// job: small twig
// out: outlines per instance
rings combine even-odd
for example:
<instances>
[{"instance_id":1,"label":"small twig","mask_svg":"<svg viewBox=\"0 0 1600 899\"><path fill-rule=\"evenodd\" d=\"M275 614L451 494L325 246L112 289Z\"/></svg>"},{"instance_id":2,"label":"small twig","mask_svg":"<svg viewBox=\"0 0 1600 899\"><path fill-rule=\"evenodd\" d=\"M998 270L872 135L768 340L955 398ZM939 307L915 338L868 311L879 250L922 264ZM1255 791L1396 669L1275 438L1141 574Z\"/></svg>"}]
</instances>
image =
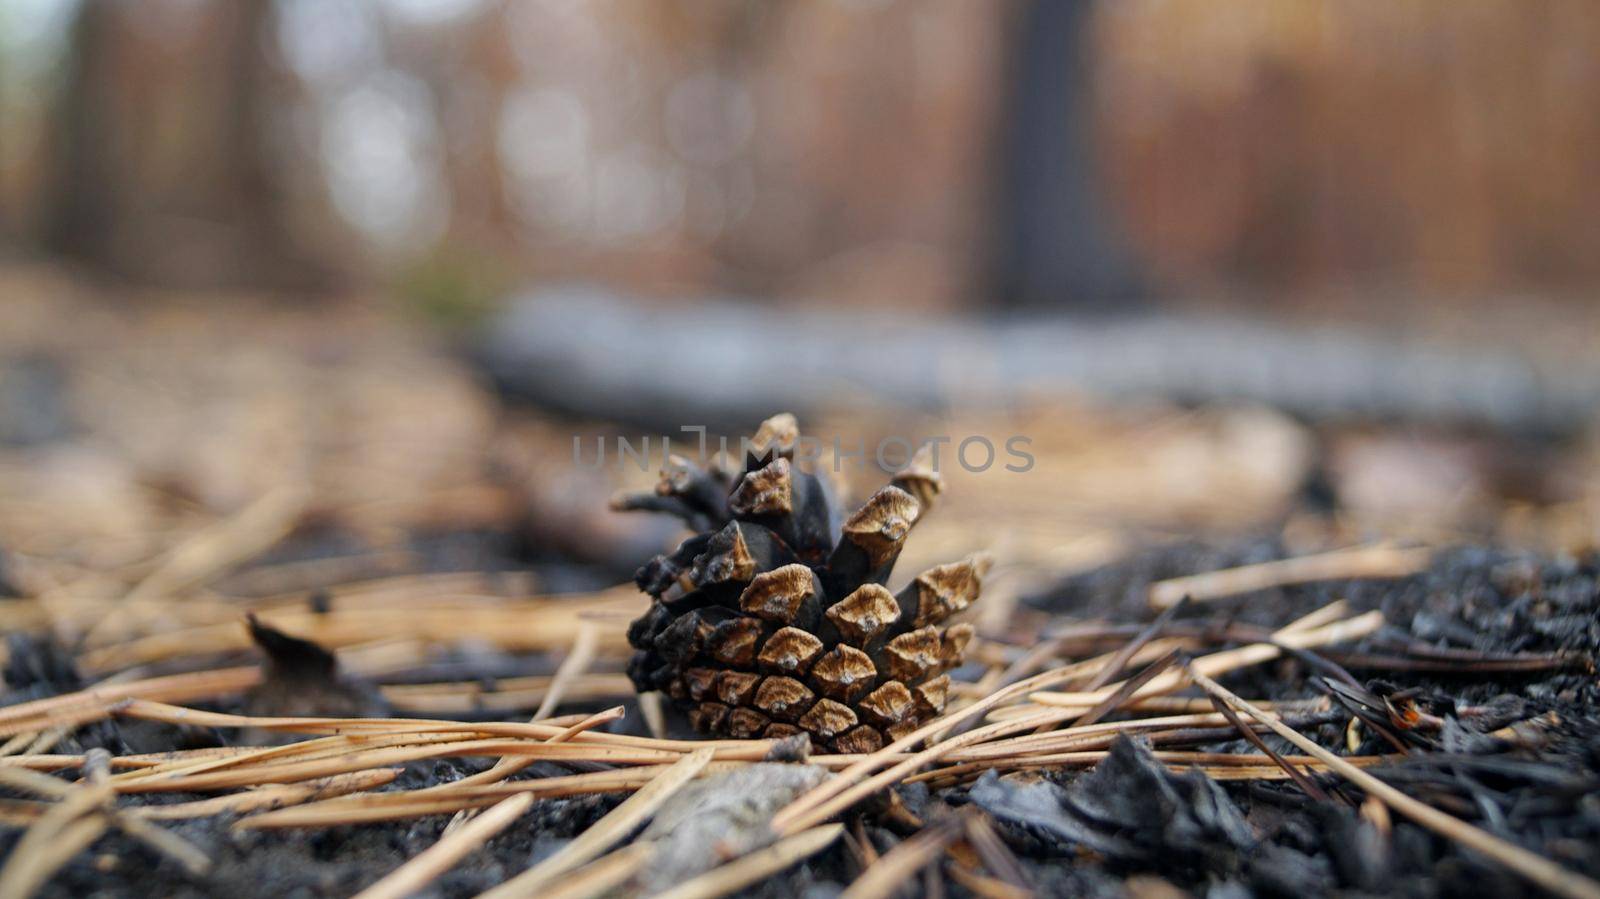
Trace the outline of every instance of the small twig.
<instances>
[{"instance_id":1,"label":"small twig","mask_svg":"<svg viewBox=\"0 0 1600 899\"><path fill-rule=\"evenodd\" d=\"M1415 799L1346 761L1298 732L1276 720L1196 670L1192 675L1199 686L1274 730L1280 736L1321 760L1338 773L1404 816L1446 838L1455 840L1503 865L1544 889L1570 899L1600 899L1600 882L1564 868L1537 854L1484 831Z\"/></svg>"},{"instance_id":2,"label":"small twig","mask_svg":"<svg viewBox=\"0 0 1600 899\"><path fill-rule=\"evenodd\" d=\"M71 792L73 786L58 779L26 768L6 766L0 766L0 786L25 792L50 799L62 799Z\"/></svg>"},{"instance_id":3,"label":"small twig","mask_svg":"<svg viewBox=\"0 0 1600 899\"><path fill-rule=\"evenodd\" d=\"M102 749L92 749L87 753L84 768L87 783L103 793L100 811L106 819L127 834L153 850L176 861L193 876L200 876L208 871L212 861L204 852L184 838L165 830L148 820L126 814L116 806L111 782L109 753Z\"/></svg>"}]
</instances>

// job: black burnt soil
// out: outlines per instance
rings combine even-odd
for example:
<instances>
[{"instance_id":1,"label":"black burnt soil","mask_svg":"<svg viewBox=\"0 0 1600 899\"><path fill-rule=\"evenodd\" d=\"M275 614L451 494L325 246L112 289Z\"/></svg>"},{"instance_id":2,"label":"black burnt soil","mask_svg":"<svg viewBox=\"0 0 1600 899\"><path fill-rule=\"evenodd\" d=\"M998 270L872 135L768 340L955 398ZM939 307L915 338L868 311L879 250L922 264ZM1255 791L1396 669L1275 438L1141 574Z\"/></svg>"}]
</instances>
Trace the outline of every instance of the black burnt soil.
<instances>
[{"instance_id":1,"label":"black burnt soil","mask_svg":"<svg viewBox=\"0 0 1600 899\"><path fill-rule=\"evenodd\" d=\"M1304 584L1185 606L1173 621L1275 628L1337 598L1384 614L1385 627L1360 643L1321 654L1348 670L1368 696L1400 698L1443 724L1424 735L1409 735L1405 759L1373 770L1380 778L1486 830L1595 878L1600 871L1600 717L1593 661L1600 648L1600 558L1550 560L1474 547L1440 552L1428 570L1412 578ZM1170 885L1197 896L1537 896L1537 890L1481 857L1394 815L1387 831L1362 812L1363 793L1332 775L1314 777L1332 799L1313 801L1288 781L1216 783L1197 772L1174 774L1154 760L1146 743L1124 738L1096 768L985 775L968 786L935 791L902 787L900 808L932 822L967 805L985 810L1040 895L1120 896ZM113 831L64 867L45 888L44 896L346 896L373 882L440 838L449 815L401 822L303 831L233 831L228 816L166 823L214 858L213 871L200 880ZM1154 549L1062 583L1026 603L1061 624L1091 620L1136 625L1152 621L1144 590L1154 580L1279 558L1284 547L1266 540L1220 547L1191 544ZM469 896L498 883L578 834L622 800L621 795L545 801L427 889L427 896ZM113 721L84 727L54 751L71 752L98 746L120 753L226 744L238 734ZM81 688L69 655L44 642L13 636L4 703ZM853 849L841 843L744 894L755 896L830 896L841 890L859 869ZM1282 699L1324 696L1315 659L1291 658L1232 673L1222 683L1243 696ZM487 760L416 762L388 789L415 788L454 780L491 763ZM864 811L864 836L882 853L914 832L880 802ZM1350 714L1339 709L1301 730L1323 745L1347 754ZM1504 670L1506 654L1560 658L1527 671ZM1359 754L1394 750L1369 729L1354 734ZM1256 751L1229 733L1197 749L1231 752ZM589 769L540 762L517 777L548 776ZM125 802L179 802L198 795L129 796ZM0 829L0 856L9 853L20 831ZM966 886L946 876L945 895L973 896ZM640 715L632 707L620 728L637 729ZM1441 660L1432 671L1417 658Z\"/></svg>"}]
</instances>

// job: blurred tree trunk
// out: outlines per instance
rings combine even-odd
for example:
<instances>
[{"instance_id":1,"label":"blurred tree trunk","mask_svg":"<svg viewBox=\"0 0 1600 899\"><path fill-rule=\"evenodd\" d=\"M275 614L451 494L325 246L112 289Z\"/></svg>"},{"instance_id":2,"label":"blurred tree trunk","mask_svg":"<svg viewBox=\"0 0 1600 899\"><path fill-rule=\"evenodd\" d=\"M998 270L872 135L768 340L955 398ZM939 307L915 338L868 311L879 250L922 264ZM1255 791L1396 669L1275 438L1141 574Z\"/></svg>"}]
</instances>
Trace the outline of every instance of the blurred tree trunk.
<instances>
[{"instance_id":1,"label":"blurred tree trunk","mask_svg":"<svg viewBox=\"0 0 1600 899\"><path fill-rule=\"evenodd\" d=\"M1094 10L1093 0L1034 0L1020 18L1013 40L1012 67L1000 155L1002 181L992 265L998 294L1008 306L1108 309L1121 306L1139 295L1139 279L1102 192L1102 180L1092 147L1093 102L1090 87L1093 76L1088 33Z\"/></svg>"},{"instance_id":2,"label":"blurred tree trunk","mask_svg":"<svg viewBox=\"0 0 1600 899\"><path fill-rule=\"evenodd\" d=\"M271 111L280 91L270 54L275 19L272 0L233 0L164 13L189 17L183 23L135 21L150 10L133 4L86 0L74 24L57 121L54 181L47 212L46 246L103 273L147 283L192 287L251 286L302 289L325 284L328 272L296 246L288 222L281 164L273 152Z\"/></svg>"},{"instance_id":3,"label":"blurred tree trunk","mask_svg":"<svg viewBox=\"0 0 1600 899\"><path fill-rule=\"evenodd\" d=\"M110 223L114 215L107 165L112 152L101 131L108 123L104 110L109 101L107 76L110 60L101 50L108 42L105 33L113 27L113 10L106 4L92 0L83 4L72 28L68 61L56 117L56 166L47 215L45 242L50 250L86 260L105 259L108 254Z\"/></svg>"}]
</instances>

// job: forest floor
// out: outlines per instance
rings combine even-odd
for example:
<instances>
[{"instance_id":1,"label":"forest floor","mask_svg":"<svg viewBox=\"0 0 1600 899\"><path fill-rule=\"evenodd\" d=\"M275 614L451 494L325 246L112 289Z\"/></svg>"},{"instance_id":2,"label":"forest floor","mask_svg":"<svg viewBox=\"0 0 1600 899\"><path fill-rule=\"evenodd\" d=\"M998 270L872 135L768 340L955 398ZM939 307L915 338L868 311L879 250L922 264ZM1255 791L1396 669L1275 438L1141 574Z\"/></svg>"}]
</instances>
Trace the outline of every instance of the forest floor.
<instances>
[{"instance_id":1,"label":"forest floor","mask_svg":"<svg viewBox=\"0 0 1600 899\"><path fill-rule=\"evenodd\" d=\"M1028 474L949 470L944 498L907 544L903 573L986 549L997 561L973 616L981 637L957 677L947 724L919 743L930 755L896 769L912 747L866 758L811 756L805 766L770 741L693 741L677 711L641 707L625 677L624 627L646 604L628 581L634 567L680 537L671 524L606 511L614 490L650 484L654 468L575 465L572 440L642 435L622 424L552 417L499 398L453 344L374 302L298 307L263 299L108 294L43 268L0 272L0 628L8 635L0 713L0 890L7 895L348 895L367 887L473 896L529 870L506 894L595 895L612 888L720 895L754 877L751 895L889 895L910 882L927 895L1503 895L1527 889L1591 896L1600 873L1600 727L1593 662L1600 643L1600 444L1380 424L1323 426L1253 407L1116 406L1084 400L1005 410L837 412L805 425L825 434L1027 434L1038 462ZM1206 675L1358 771L1352 776L1207 687ZM698 845L674 845L663 822L696 820ZM870 489L878 473L847 471L848 487ZM1407 797L1448 818L1420 820Z\"/></svg>"}]
</instances>

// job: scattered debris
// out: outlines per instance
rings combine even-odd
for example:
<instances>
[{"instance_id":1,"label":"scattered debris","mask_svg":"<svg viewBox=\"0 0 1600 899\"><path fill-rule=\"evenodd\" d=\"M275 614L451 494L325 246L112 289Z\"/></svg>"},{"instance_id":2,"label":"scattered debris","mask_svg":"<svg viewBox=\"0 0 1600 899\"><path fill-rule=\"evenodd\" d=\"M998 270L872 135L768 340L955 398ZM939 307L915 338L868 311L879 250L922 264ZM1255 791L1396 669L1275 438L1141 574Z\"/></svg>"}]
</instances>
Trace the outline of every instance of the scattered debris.
<instances>
[{"instance_id":1,"label":"scattered debris","mask_svg":"<svg viewBox=\"0 0 1600 899\"><path fill-rule=\"evenodd\" d=\"M1038 829L1111 859L1138 868L1181 872L1191 881L1197 870L1224 877L1239 870L1242 855L1256 843L1241 813L1220 786L1196 770L1176 776L1154 757L1147 742L1124 736L1114 742L1106 759L1064 788L1048 778L1020 781L988 772L973 786L969 794L973 802L1003 822L1026 830Z\"/></svg>"}]
</instances>

